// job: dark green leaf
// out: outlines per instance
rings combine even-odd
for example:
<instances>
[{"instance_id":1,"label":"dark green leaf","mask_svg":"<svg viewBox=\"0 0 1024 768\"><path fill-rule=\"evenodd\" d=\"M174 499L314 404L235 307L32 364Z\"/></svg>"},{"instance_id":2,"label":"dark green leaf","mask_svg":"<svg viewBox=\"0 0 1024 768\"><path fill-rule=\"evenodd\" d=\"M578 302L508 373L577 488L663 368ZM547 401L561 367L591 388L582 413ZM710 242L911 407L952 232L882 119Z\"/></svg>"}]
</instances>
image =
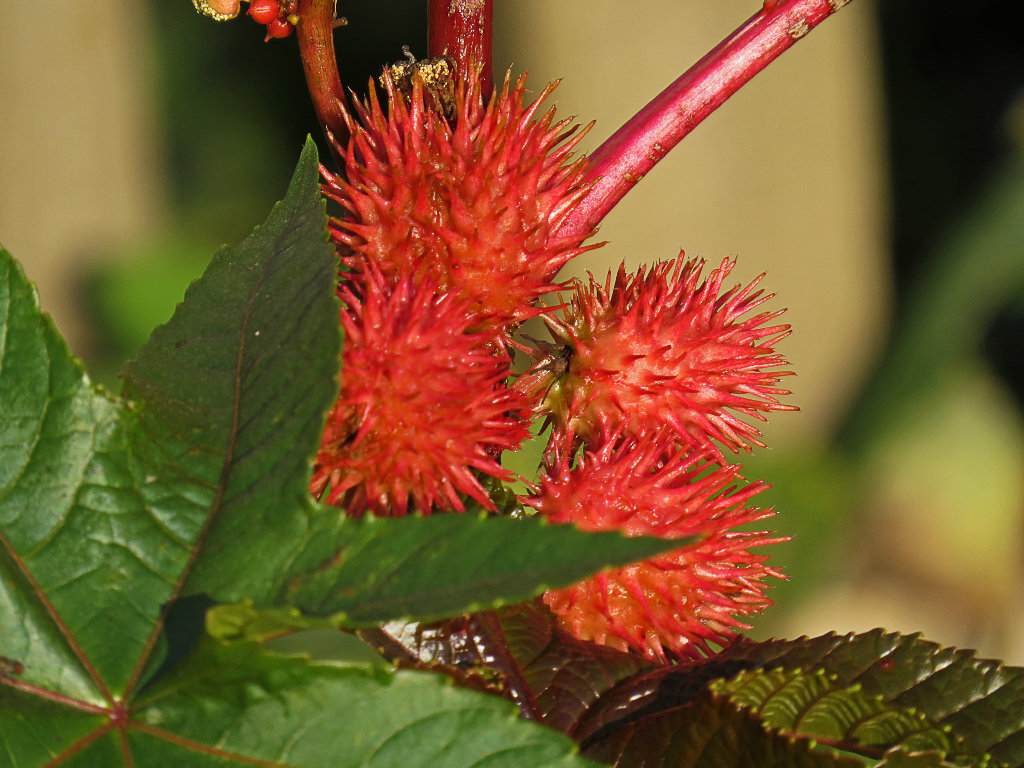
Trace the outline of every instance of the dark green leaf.
<instances>
[{"instance_id":1,"label":"dark green leaf","mask_svg":"<svg viewBox=\"0 0 1024 768\"><path fill-rule=\"evenodd\" d=\"M500 615L500 625L515 669L504 670L507 677L519 676L531 692L538 716L547 724L567 733L576 733L580 720L599 697L620 682L659 667L635 654L626 653L593 643L578 640L557 630L552 615L540 601L506 609Z\"/></svg>"},{"instance_id":2,"label":"dark green leaf","mask_svg":"<svg viewBox=\"0 0 1024 768\"><path fill-rule=\"evenodd\" d=\"M877 764L877 768L961 768L955 763L947 762L941 753L929 752L908 753L899 751L894 751Z\"/></svg>"},{"instance_id":3,"label":"dark green leaf","mask_svg":"<svg viewBox=\"0 0 1024 768\"><path fill-rule=\"evenodd\" d=\"M0 655L11 679L28 688L53 691L91 705L101 705L124 688L158 619L161 604L170 597L175 577L187 561L187 546L159 514L146 511L134 473L123 407L93 388L48 319L40 314L35 292L8 253L0 251L0 413L4 413L0 436Z\"/></svg>"},{"instance_id":4,"label":"dark green leaf","mask_svg":"<svg viewBox=\"0 0 1024 768\"><path fill-rule=\"evenodd\" d=\"M767 730L757 717L735 709L728 701L705 692L686 705L663 712L656 718L631 717L626 714L583 744L583 754L592 759L613 764L618 768L648 768L654 766L669 768L805 768L859 768L864 764L858 760L842 757L833 751L816 749L810 740L783 736Z\"/></svg>"},{"instance_id":5,"label":"dark green leaf","mask_svg":"<svg viewBox=\"0 0 1024 768\"><path fill-rule=\"evenodd\" d=\"M584 533L571 526L549 525L537 518L517 519L466 514L392 519L368 517L339 524L336 533L313 540L294 569L292 583L282 601L313 614L339 614L338 619L348 626L368 626L399 618L429 620L525 600L550 587L565 586L608 566L631 563L688 543L687 539L669 541L644 537L628 538L617 533Z\"/></svg>"},{"instance_id":6,"label":"dark green leaf","mask_svg":"<svg viewBox=\"0 0 1024 768\"><path fill-rule=\"evenodd\" d=\"M950 729L951 734L962 742L964 751L980 760L988 753L997 761L1009 766L1024 765L1024 669L1004 666L998 662L975 658L970 651L947 648L922 640L916 635L902 635L878 629L864 634L828 635L812 639L758 643L744 639L728 649L722 656L744 666L786 669L822 670L842 686L859 685L866 695L875 696L906 711L917 711L937 726Z\"/></svg>"},{"instance_id":7,"label":"dark green leaf","mask_svg":"<svg viewBox=\"0 0 1024 768\"><path fill-rule=\"evenodd\" d=\"M387 658L424 669L440 670L464 684L503 694L517 702L529 717L570 735L576 734L578 721L599 696L620 681L636 676L639 671L659 669L657 665L640 657L570 637L556 628L554 618L539 599L504 609L471 614L436 623L392 622L375 630L364 630L360 634Z\"/></svg>"},{"instance_id":8,"label":"dark green leaf","mask_svg":"<svg viewBox=\"0 0 1024 768\"><path fill-rule=\"evenodd\" d=\"M278 591L289 544L296 550L308 539L311 507L306 491L310 457L318 444L322 416L334 396L339 336L334 292L335 258L327 239L314 146L307 145L287 197L246 241L217 255L204 277L192 287L170 323L157 331L126 374L127 401L118 401L93 387L39 307L35 294L7 252L0 251L0 510L0 752L12 765L106 765L123 760L125 713L147 666L152 670L165 604L182 593L208 591L221 600L236 594L259 597Z\"/></svg>"},{"instance_id":9,"label":"dark green leaf","mask_svg":"<svg viewBox=\"0 0 1024 768\"><path fill-rule=\"evenodd\" d=\"M732 679L715 681L710 687L711 692L728 697L731 702L758 715L770 728L835 743L843 743L863 748L879 747L883 751L895 745L905 752L933 751L942 755L957 755L963 751L948 732L932 723L921 712L887 703L879 696L867 694L859 685L845 687L823 670L806 671L795 669L775 668L743 671Z\"/></svg>"},{"instance_id":10,"label":"dark green leaf","mask_svg":"<svg viewBox=\"0 0 1024 768\"><path fill-rule=\"evenodd\" d=\"M457 688L442 676L363 665L332 665L267 654L254 644L206 641L181 669L175 671L137 703L134 715L137 724L129 733L132 751L146 755L150 765L230 765L262 760L268 765L344 768L439 766L450 768L485 766L556 766L582 768L590 764L575 756L572 742L556 732L519 719L515 706L500 698Z\"/></svg>"},{"instance_id":11,"label":"dark green leaf","mask_svg":"<svg viewBox=\"0 0 1024 768\"><path fill-rule=\"evenodd\" d=\"M126 396L137 402L139 425L136 450L149 465L148 497L157 501L182 495L181 488L190 488L198 507L182 537L202 547L181 593L207 592L221 600L266 599L276 591L289 559L308 537L312 511L307 488L311 457L319 444L323 416L335 395L340 335L333 289L337 263L326 235L324 210L319 195L316 149L310 140L300 160L294 180L283 202L276 205L265 223L241 243L218 252L202 280L193 283L171 321L157 329L124 374Z\"/></svg>"},{"instance_id":12,"label":"dark green leaf","mask_svg":"<svg viewBox=\"0 0 1024 768\"><path fill-rule=\"evenodd\" d=\"M208 610L205 617L205 626L208 634L213 638L224 641L246 640L256 642L262 642L305 630L334 628L328 619L306 617L295 608L267 609L255 609L250 601L239 603L217 605Z\"/></svg>"},{"instance_id":13,"label":"dark green leaf","mask_svg":"<svg viewBox=\"0 0 1024 768\"><path fill-rule=\"evenodd\" d=\"M622 765L640 765L657 758L660 735L687 726L696 706L708 696L716 699L715 710L723 728L733 728L737 722L729 712L759 719L768 735L778 739L809 738L895 766L985 765L995 760L1009 766L1021 766L1022 724L1024 720L1024 671L975 658L969 652L943 648L918 638L876 631L864 634L757 643L742 637L708 661L644 671L609 683L603 691L588 684L583 688L586 699L599 692L583 713L574 717L568 729L594 759L607 759L612 749ZM596 661L574 661L563 651L567 671L598 673Z\"/></svg>"}]
</instances>

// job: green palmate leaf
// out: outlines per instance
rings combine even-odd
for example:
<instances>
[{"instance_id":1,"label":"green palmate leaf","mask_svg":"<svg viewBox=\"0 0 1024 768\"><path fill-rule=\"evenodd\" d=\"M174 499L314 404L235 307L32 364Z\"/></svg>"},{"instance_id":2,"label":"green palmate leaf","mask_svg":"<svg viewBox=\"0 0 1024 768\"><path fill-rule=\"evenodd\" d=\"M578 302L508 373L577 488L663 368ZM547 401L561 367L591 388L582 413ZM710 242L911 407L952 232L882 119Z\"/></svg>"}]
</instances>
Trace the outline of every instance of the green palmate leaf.
<instances>
[{"instance_id":1,"label":"green palmate leaf","mask_svg":"<svg viewBox=\"0 0 1024 768\"><path fill-rule=\"evenodd\" d=\"M2 678L59 691L78 700L100 704L106 692L94 669L83 662L83 654L102 656L106 630L95 627L101 615L116 623L131 618L123 605L123 588L137 569L125 567L130 551L111 552L106 544L107 532L97 524L93 511L77 503L80 489L87 495L107 465L96 444L108 441L115 430L116 406L89 386L50 322L39 315L36 295L8 254L0 249L0 412L3 420L0 441L0 654L5 671ZM140 593L159 585L160 578L139 580ZM111 663L105 671L125 676L125 667Z\"/></svg>"},{"instance_id":2,"label":"green palmate leaf","mask_svg":"<svg viewBox=\"0 0 1024 768\"><path fill-rule=\"evenodd\" d=\"M340 340L333 290L337 264L326 234L324 207L320 201L315 146L309 141L287 196L246 240L217 254L203 278L192 285L171 321L157 329L124 374L126 395L137 403L136 451L154 467L144 491L155 500L184 496L198 503L199 515L182 534L190 541L201 536L201 546L181 593L207 592L219 599L267 600L276 590L290 558L319 523L307 493L310 458L318 447L324 414L337 391L337 363Z\"/></svg>"},{"instance_id":3,"label":"green palmate leaf","mask_svg":"<svg viewBox=\"0 0 1024 768\"><path fill-rule=\"evenodd\" d=\"M76 746L54 764L97 767L119 765L213 767L259 765L267 767L351 768L435 766L458 768L482 765L565 768L585 768L592 765L576 756L572 742L554 731L520 720L514 705L500 698L459 689L441 676L412 672L397 672L375 665L332 665L266 653L252 643L221 643L207 638L184 664L142 694L133 704L124 730L105 725L99 718L61 719L61 708L17 691L4 699L6 717L18 719L18 727L4 732L5 752L17 766L40 766L72 743Z\"/></svg>"},{"instance_id":4,"label":"green palmate leaf","mask_svg":"<svg viewBox=\"0 0 1024 768\"><path fill-rule=\"evenodd\" d=\"M590 764L575 756L572 741L552 731L520 720L514 706L503 699L456 688L445 677L417 672L397 672L382 666L317 664L301 658L268 655L251 643L223 644L207 639L182 667L162 680L137 703L136 725L128 734L133 748L150 758L153 765L221 766L261 760L267 765L343 768L350 766L446 766L558 766L582 768Z\"/></svg>"},{"instance_id":5,"label":"green palmate leaf","mask_svg":"<svg viewBox=\"0 0 1024 768\"><path fill-rule=\"evenodd\" d=\"M261 597L274 581L278 547L260 546L251 531L281 529L283 542L305 540L307 460L317 446L323 413L332 399L339 337L333 292L335 260L327 239L313 144L305 150L286 199L246 241L219 254L168 325L158 330L125 377L128 401L119 402L94 388L40 309L34 292L7 252L0 253L0 613L0 742L13 765L36 765L38 755L72 757L78 739L111 742L100 733L119 723L156 645L164 605L180 593L207 591L222 599L236 593Z\"/></svg>"},{"instance_id":6,"label":"green palmate leaf","mask_svg":"<svg viewBox=\"0 0 1024 768\"><path fill-rule=\"evenodd\" d=\"M401 617L425 621L525 600L550 587L564 586L607 566L626 564L687 544L687 538L669 541L645 537L628 538L618 533L585 533L566 525L547 525L543 520L488 517L466 514L394 519L366 518L341 524L335 537L312 542L296 566L284 601L313 614L337 614L337 620L349 626L370 626Z\"/></svg>"}]
</instances>

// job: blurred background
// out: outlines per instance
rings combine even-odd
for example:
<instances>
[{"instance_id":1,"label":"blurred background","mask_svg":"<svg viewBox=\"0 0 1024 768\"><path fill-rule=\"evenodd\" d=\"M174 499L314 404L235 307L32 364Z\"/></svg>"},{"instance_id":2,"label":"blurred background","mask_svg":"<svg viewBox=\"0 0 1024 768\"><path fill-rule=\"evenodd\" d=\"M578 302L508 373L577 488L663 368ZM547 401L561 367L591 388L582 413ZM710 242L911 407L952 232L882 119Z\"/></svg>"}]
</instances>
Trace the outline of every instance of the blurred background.
<instances>
[{"instance_id":1,"label":"blurred background","mask_svg":"<svg viewBox=\"0 0 1024 768\"><path fill-rule=\"evenodd\" d=\"M762 498L779 510L774 526L794 539L770 554L791 578L772 591L778 606L759 618L754 632L787 636L887 627L1024 664L1024 159L1024 49L1017 35L1024 7L1009 0L857 0L784 55L688 137L604 222L599 236L610 244L582 258L577 269L601 275L624 259L632 264L672 258L681 248L716 265L726 256L738 257L737 281L761 274L795 331L781 346L798 375L787 380L800 413L778 415L764 428L770 447L744 460L746 476L775 484ZM98 381L116 389L118 369L174 307L219 245L243 238L283 192L306 133L319 137L293 39L263 44L261 28L244 17L220 25L197 15L188 0L60 0L10 4L0 36L0 240L38 285L42 304ZM755 0L636 0L627 13L610 0L496 0L495 70L529 71L532 89L563 77L554 99L560 114L598 121L587 146L591 149L758 8ZM336 35L346 84L361 91L381 66L402 58L402 44L425 56L425 3L419 0L346 1L338 8L351 22Z\"/></svg>"}]
</instances>

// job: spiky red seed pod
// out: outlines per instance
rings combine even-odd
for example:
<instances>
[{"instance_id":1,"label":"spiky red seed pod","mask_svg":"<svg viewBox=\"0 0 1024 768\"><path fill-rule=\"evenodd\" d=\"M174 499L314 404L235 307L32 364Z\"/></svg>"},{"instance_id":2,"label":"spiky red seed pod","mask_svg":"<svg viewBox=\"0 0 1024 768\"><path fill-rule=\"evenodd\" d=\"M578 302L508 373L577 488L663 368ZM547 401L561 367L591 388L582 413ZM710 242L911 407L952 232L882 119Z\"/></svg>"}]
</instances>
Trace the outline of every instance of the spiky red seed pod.
<instances>
[{"instance_id":1,"label":"spiky red seed pod","mask_svg":"<svg viewBox=\"0 0 1024 768\"><path fill-rule=\"evenodd\" d=\"M773 511L748 507L749 500L766 487L761 482L745 485L736 465L717 466L704 455L675 451L671 434L636 439L631 437L615 439L574 459L573 439L561 436L547 456L540 489L525 501L555 523L574 523L584 530L619 530L630 536L649 535L670 539L701 535L701 540L647 561L601 573L567 588L547 591L543 599L557 616L561 626L576 637L665 661L668 654L678 658L693 658L713 652L710 643L723 645L739 630L748 628L738 617L757 613L772 603L764 594L766 576L782 577L779 572L764 565L765 556L751 554L750 548L786 540L763 532L737 531L737 527L773 516Z\"/></svg>"},{"instance_id":2,"label":"spiky red seed pod","mask_svg":"<svg viewBox=\"0 0 1024 768\"><path fill-rule=\"evenodd\" d=\"M493 342L493 334L476 328L476 320L464 301L453 294L436 295L434 286L402 277L394 287L372 268L355 282L348 282L339 290L344 304L340 319L345 333L339 398L328 416L320 450L315 458L311 492L345 508L351 516L368 512L391 516L406 515L411 500L418 511L428 514L434 509L464 511L461 493L491 510L494 506L474 472L508 480L511 476L494 458L503 450L516 449L530 433L519 417L527 404L504 384L508 369L508 358Z\"/></svg>"},{"instance_id":3,"label":"spiky red seed pod","mask_svg":"<svg viewBox=\"0 0 1024 768\"><path fill-rule=\"evenodd\" d=\"M556 342L554 351L516 384L525 395L545 399L541 411L562 430L568 430L590 442L603 442L622 431L641 436L669 428L682 444L721 452L712 440L734 452L762 444L759 431L741 416L764 420L764 411L797 409L778 400L790 392L776 386L787 363L773 346L789 333L789 325L770 325L783 311L764 312L742 319L773 296L756 289L761 277L745 288L735 287L719 296L722 283L735 264L727 258L701 282L703 260L685 260L682 252L676 259L630 275L620 266L613 285L610 272L603 287L592 278L588 285L579 285L563 318L546 317Z\"/></svg>"},{"instance_id":4,"label":"spiky red seed pod","mask_svg":"<svg viewBox=\"0 0 1024 768\"><path fill-rule=\"evenodd\" d=\"M388 104L386 116L373 86L366 104L357 104L348 119L351 139L337 151L346 161L342 176L324 171L324 193L341 204L347 216L331 221L334 240L376 265L392 279L412 265L443 292L453 291L470 300L485 322L501 329L544 311L536 306L538 298L560 287L552 282L562 265L583 251L584 236L561 237L554 233L586 192L585 161L572 155L583 133L569 119L554 123L554 108L540 116L540 106L555 87L550 84L531 105L525 105L525 79L521 77L512 88L507 75L502 89L484 105L478 70L460 76L455 86L454 118L445 118L426 95L421 77L414 75L411 95L400 91L386 73L384 80Z\"/></svg>"}]
</instances>

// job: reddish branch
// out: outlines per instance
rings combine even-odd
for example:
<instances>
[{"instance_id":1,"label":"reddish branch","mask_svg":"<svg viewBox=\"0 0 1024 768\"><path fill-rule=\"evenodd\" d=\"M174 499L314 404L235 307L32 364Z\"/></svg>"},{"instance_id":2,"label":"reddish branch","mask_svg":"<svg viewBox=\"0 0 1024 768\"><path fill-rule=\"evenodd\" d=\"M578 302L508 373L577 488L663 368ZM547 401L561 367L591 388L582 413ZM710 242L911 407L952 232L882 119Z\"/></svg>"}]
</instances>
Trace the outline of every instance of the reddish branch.
<instances>
[{"instance_id":1,"label":"reddish branch","mask_svg":"<svg viewBox=\"0 0 1024 768\"><path fill-rule=\"evenodd\" d=\"M590 232L631 188L683 138L749 80L826 18L850 0L771 0L756 14L656 97L597 149L591 157L590 177L596 180L595 186L563 224L559 235Z\"/></svg>"},{"instance_id":2,"label":"reddish branch","mask_svg":"<svg viewBox=\"0 0 1024 768\"><path fill-rule=\"evenodd\" d=\"M493 88L492 56L493 0L429 0L428 15L428 56L433 57L444 55L454 58L461 72L466 72L468 63L472 61L482 65L483 98L488 98Z\"/></svg>"},{"instance_id":3,"label":"reddish branch","mask_svg":"<svg viewBox=\"0 0 1024 768\"><path fill-rule=\"evenodd\" d=\"M329 139L333 138L339 146L345 146L348 134L344 117L345 96L337 65L333 37L335 26L335 0L299 0L297 13L299 20L296 28L300 52L308 88L320 123Z\"/></svg>"}]
</instances>

